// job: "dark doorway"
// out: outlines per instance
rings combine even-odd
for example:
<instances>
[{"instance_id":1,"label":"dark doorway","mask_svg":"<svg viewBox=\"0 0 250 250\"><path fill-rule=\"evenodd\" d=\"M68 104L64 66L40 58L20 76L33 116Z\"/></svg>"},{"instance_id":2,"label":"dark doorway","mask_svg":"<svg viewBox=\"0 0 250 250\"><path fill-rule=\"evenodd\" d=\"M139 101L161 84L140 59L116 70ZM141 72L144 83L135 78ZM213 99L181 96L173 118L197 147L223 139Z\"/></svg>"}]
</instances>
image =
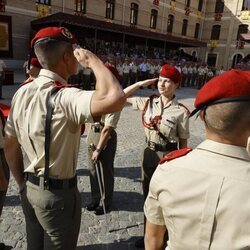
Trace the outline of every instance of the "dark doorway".
<instances>
[{"instance_id":1,"label":"dark doorway","mask_svg":"<svg viewBox=\"0 0 250 250\"><path fill-rule=\"evenodd\" d=\"M208 66L210 66L215 67L216 65L217 58L217 54L213 54L209 53L207 57L207 62Z\"/></svg>"}]
</instances>

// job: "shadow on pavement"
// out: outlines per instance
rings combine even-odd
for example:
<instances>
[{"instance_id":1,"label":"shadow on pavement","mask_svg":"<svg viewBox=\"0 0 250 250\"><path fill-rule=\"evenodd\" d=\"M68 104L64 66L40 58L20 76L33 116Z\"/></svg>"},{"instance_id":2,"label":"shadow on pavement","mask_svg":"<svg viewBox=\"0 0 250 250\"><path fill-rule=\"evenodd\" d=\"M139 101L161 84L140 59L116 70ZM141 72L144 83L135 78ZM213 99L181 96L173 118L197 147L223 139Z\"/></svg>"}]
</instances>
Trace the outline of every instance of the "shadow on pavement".
<instances>
[{"instance_id":1,"label":"shadow on pavement","mask_svg":"<svg viewBox=\"0 0 250 250\"><path fill-rule=\"evenodd\" d=\"M108 212L108 213L114 211L126 211L139 212L143 211L143 195L137 192L127 192L115 191L113 195L113 203L110 208ZM90 204L91 200L90 192L81 192L82 206L82 208L86 207L89 202Z\"/></svg>"},{"instance_id":2,"label":"shadow on pavement","mask_svg":"<svg viewBox=\"0 0 250 250\"><path fill-rule=\"evenodd\" d=\"M83 246L79 246L75 249L80 250L119 250L135 250L138 248L135 248L134 244L136 240L137 240L142 237L131 237L131 238L124 240L116 241L112 243L103 244L99 244Z\"/></svg>"},{"instance_id":3,"label":"shadow on pavement","mask_svg":"<svg viewBox=\"0 0 250 250\"><path fill-rule=\"evenodd\" d=\"M116 191L115 193L114 191L113 204L111 208L114 211L129 211L138 212L142 211L143 207L143 195L137 192L126 192Z\"/></svg>"},{"instance_id":4,"label":"shadow on pavement","mask_svg":"<svg viewBox=\"0 0 250 250\"><path fill-rule=\"evenodd\" d=\"M115 177L120 177L132 179L136 182L138 182L141 180L139 179L141 176L141 167L123 167L125 168L118 167L120 168L115 168Z\"/></svg>"},{"instance_id":5,"label":"shadow on pavement","mask_svg":"<svg viewBox=\"0 0 250 250\"><path fill-rule=\"evenodd\" d=\"M18 195L10 195L9 197L7 193L7 196L5 198L4 206L16 206L21 205L20 199Z\"/></svg>"}]
</instances>

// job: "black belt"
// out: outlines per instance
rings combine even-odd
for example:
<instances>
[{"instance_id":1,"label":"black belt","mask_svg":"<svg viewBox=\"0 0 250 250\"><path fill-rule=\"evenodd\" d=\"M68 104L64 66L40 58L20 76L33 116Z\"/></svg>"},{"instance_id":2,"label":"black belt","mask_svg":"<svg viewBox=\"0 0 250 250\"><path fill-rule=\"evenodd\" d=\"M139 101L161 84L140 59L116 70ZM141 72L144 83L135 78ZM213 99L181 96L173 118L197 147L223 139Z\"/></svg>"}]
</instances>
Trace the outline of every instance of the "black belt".
<instances>
[{"instance_id":1,"label":"black belt","mask_svg":"<svg viewBox=\"0 0 250 250\"><path fill-rule=\"evenodd\" d=\"M77 178L76 174L73 178L67 179L55 179L49 178L49 188L50 190L55 189L61 190L65 189L69 189L73 188L77 186ZM32 173L27 173L26 171L25 176L25 180L30 182L35 185L42 187L44 180L43 176L39 177Z\"/></svg>"},{"instance_id":2,"label":"black belt","mask_svg":"<svg viewBox=\"0 0 250 250\"><path fill-rule=\"evenodd\" d=\"M159 144L149 141L147 142L148 148L149 148L154 151L158 151L165 152L170 151L177 150L178 147L176 146L178 146L177 143L171 143L163 144Z\"/></svg>"}]
</instances>

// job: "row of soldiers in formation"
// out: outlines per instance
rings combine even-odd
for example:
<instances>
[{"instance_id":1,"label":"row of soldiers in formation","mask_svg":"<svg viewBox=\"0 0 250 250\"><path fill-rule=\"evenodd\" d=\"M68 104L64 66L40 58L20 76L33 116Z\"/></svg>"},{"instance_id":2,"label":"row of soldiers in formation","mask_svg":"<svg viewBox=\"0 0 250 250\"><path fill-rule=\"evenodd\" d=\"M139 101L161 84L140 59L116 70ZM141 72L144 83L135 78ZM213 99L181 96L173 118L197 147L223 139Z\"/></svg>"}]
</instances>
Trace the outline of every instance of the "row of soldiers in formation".
<instances>
[{"instance_id":1,"label":"row of soldiers in formation","mask_svg":"<svg viewBox=\"0 0 250 250\"><path fill-rule=\"evenodd\" d=\"M162 60L157 60L145 59L139 63L136 60L128 58L118 60L116 64L113 59L108 58L105 63L116 68L119 74L119 79L122 86L124 88L135 83L135 82L147 79L151 79L158 76L161 69L162 65L167 64ZM175 62L171 61L167 63L169 64L175 67L182 75L182 79L180 87L194 87L200 89L204 84L215 76L217 76L225 72L223 65L219 68L209 66L205 63L181 62ZM82 88L86 90L90 90L94 88L94 81L93 72L88 68L84 68L80 67L78 76L73 76L73 80L70 81L73 83L81 83Z\"/></svg>"}]
</instances>

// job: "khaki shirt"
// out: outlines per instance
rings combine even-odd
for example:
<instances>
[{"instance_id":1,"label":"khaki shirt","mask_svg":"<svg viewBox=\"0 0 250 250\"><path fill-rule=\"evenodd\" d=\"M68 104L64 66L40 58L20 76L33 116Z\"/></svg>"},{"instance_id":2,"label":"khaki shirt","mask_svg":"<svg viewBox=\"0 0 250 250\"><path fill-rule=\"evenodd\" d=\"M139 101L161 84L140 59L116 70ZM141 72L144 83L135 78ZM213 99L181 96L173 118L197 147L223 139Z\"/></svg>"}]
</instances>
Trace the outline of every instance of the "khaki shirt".
<instances>
[{"instance_id":1,"label":"khaki shirt","mask_svg":"<svg viewBox=\"0 0 250 250\"><path fill-rule=\"evenodd\" d=\"M27 158L24 162L25 166L25 172L30 172L42 175L44 171L44 167L45 155L44 151L45 133L45 119L47 111L46 106L46 101L54 85L54 81L58 81L63 84L67 83L58 75L48 70L42 69L37 79L30 83L20 88L13 97L11 110L5 128L5 133L16 138L22 147ZM51 123L50 167L50 177L62 179L74 177L75 173L79 149L80 133L81 124L87 122L93 122L90 111L90 103L93 91L84 91L74 88L63 88L55 95L54 100L55 107Z\"/></svg>"},{"instance_id":2,"label":"khaki shirt","mask_svg":"<svg viewBox=\"0 0 250 250\"><path fill-rule=\"evenodd\" d=\"M249 200L250 188L250 158L245 148L216 142L207 139L188 155L181 157L158 166L151 180L149 193L144 206L144 211L147 218L151 223L159 225L166 225L169 235L170 249L175 250L199 250L203 249L218 250L229 250L242 249L250 245L250 240L249 236L250 228L250 204Z\"/></svg>"},{"instance_id":3,"label":"khaki shirt","mask_svg":"<svg viewBox=\"0 0 250 250\"><path fill-rule=\"evenodd\" d=\"M183 107L179 105L176 97L165 107L162 106L161 98L153 98L153 102L152 115L150 112L149 105L146 113L145 114L145 120L147 123L153 118L157 115L162 115L162 119L159 128L160 132L166 137L167 137L170 142L179 142L179 138L185 139L189 139L189 116L187 110ZM145 128L145 133L147 141L151 141L155 143L162 144L167 144L158 134L156 130L152 129ZM149 97L136 97L132 99L133 103L132 103L134 109L144 110L143 109L148 98Z\"/></svg>"},{"instance_id":4,"label":"khaki shirt","mask_svg":"<svg viewBox=\"0 0 250 250\"><path fill-rule=\"evenodd\" d=\"M112 127L114 129L116 128L120 117L121 112L114 112L116 113L107 114L102 116L101 119L101 123L102 121L105 125L106 126Z\"/></svg>"}]
</instances>

